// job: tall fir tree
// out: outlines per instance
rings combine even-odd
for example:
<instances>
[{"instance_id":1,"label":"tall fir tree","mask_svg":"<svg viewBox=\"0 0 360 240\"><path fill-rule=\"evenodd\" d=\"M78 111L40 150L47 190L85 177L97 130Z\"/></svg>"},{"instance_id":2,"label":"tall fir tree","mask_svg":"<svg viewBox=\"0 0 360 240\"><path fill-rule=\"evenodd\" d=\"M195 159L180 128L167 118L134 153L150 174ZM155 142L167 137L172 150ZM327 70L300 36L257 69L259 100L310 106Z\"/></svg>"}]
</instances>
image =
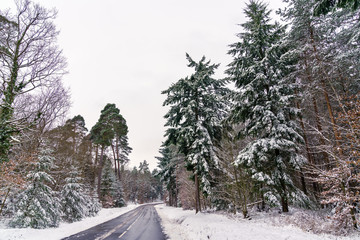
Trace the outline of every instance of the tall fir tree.
<instances>
[{"instance_id":1,"label":"tall fir tree","mask_svg":"<svg viewBox=\"0 0 360 240\"><path fill-rule=\"evenodd\" d=\"M188 66L194 68L195 72L189 77L181 79L161 93L168 95L163 106L170 106L170 111L164 116L167 120L166 126L169 127L166 133L169 143L173 143L179 146L179 151L185 155L186 164L188 169L193 173L196 189L195 197L196 201L196 212L201 211L200 198L200 189L206 194L211 194L211 171L217 168L218 159L214 150L216 141L221 135L221 121L224 117L226 113L226 105L224 101L223 96L227 91L224 86L225 82L222 80L216 80L212 76L219 65L212 64L203 57L197 64L188 54L186 56L189 62Z\"/></svg>"},{"instance_id":2,"label":"tall fir tree","mask_svg":"<svg viewBox=\"0 0 360 240\"><path fill-rule=\"evenodd\" d=\"M295 84L289 82L287 76L291 70L291 63L294 57L292 52L287 49L286 45L282 44L284 29L276 23L270 23L270 12L264 3L257 1L249 1L244 11L248 21L240 26L245 30L238 35L240 39L239 43L232 44L229 53L234 59L226 72L239 90L234 94L234 107L230 115L230 120L234 123L243 123L243 128L239 134L243 136L250 136L254 138L239 154L235 164L244 168L250 173L253 179L257 181L259 190L263 200L271 204L281 205L283 212L289 212L289 201L301 197L305 197L293 182L292 174L300 167L304 160L299 153L299 147L304 140L298 132L296 117L299 111L292 106L294 95Z\"/></svg>"}]
</instances>

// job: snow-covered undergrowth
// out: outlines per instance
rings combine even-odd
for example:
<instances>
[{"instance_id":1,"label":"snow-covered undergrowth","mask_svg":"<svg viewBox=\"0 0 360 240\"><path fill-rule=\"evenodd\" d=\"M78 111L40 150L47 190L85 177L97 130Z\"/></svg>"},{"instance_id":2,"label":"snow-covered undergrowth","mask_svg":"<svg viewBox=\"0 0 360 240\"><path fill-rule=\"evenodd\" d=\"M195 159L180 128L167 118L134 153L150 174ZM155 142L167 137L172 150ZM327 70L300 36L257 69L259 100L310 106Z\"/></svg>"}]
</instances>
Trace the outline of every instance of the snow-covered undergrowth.
<instances>
[{"instance_id":1,"label":"snow-covered undergrowth","mask_svg":"<svg viewBox=\"0 0 360 240\"><path fill-rule=\"evenodd\" d=\"M324 240L351 240L360 239L360 234L352 234L351 236L343 237L324 234L321 231L317 234L311 232L305 227L312 225L317 228L321 229L322 222L313 222L320 220L315 217L309 219L305 219L306 213L295 212L294 214L271 214L265 213L256 215L250 220L244 219L239 215L212 213L201 213L195 214L195 212L166 206L162 204L156 206L157 211L161 219L165 234L172 240L206 240L210 239L217 240L234 240L238 239L245 240L252 240L256 239L269 240ZM304 230L298 227L294 226L297 221L303 222ZM311 221L307 224L304 222Z\"/></svg>"},{"instance_id":2,"label":"snow-covered undergrowth","mask_svg":"<svg viewBox=\"0 0 360 240\"><path fill-rule=\"evenodd\" d=\"M355 233L353 229L346 229L337 227L337 223L329 217L329 213L327 209L314 211L301 209L291 208L290 213L285 213L279 214L278 211L266 212L252 212L251 216L255 221L260 222L268 223L274 226L280 226L289 225L297 227L306 232L310 232L316 234L330 234L339 236L344 235L342 236L349 235L354 236Z\"/></svg>"},{"instance_id":3,"label":"snow-covered undergrowth","mask_svg":"<svg viewBox=\"0 0 360 240\"><path fill-rule=\"evenodd\" d=\"M92 227L114 218L119 216L139 206L140 205L130 204L127 207L102 209L97 216L93 217L86 218L81 221L72 223L60 223L60 226L58 228L38 229L24 228L26 229L12 228L8 228L5 222L0 222L0 240L58 240L69 236Z\"/></svg>"}]
</instances>

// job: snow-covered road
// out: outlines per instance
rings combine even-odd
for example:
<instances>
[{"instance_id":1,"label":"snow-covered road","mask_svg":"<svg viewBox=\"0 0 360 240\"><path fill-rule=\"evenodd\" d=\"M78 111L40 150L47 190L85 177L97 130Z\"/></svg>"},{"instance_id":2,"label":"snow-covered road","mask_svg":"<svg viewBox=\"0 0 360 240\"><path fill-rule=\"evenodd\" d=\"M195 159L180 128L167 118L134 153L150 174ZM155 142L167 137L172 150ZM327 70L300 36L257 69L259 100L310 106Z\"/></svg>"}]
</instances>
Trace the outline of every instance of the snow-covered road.
<instances>
[{"instance_id":1,"label":"snow-covered road","mask_svg":"<svg viewBox=\"0 0 360 240\"><path fill-rule=\"evenodd\" d=\"M101 240L165 240L165 236L162 231L159 221L159 218L153 204L147 204L141 206L118 217L96 226L63 239L66 240L88 240L90 239Z\"/></svg>"},{"instance_id":2,"label":"snow-covered road","mask_svg":"<svg viewBox=\"0 0 360 240\"><path fill-rule=\"evenodd\" d=\"M3 225L5 224L0 225L0 240L58 240L69 236L97 225L119 216L134 209L140 205L131 204L126 207L120 208L102 209L97 216L93 217L86 218L80 222L68 223L61 223L58 228L40 229L29 229L31 228L23 229L10 229Z\"/></svg>"}]
</instances>

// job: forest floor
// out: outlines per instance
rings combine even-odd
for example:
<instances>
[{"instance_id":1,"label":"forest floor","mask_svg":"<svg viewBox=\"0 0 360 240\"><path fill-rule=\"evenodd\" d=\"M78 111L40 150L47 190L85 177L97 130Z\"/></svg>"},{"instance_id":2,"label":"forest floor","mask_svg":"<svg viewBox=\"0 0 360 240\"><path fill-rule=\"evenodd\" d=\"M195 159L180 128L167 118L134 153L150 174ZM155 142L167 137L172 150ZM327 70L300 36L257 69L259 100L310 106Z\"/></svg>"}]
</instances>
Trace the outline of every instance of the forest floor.
<instances>
[{"instance_id":1,"label":"forest floor","mask_svg":"<svg viewBox=\"0 0 360 240\"><path fill-rule=\"evenodd\" d=\"M332 230L333 228L329 220L321 214L310 211L291 209L290 213L286 214L281 214L277 211L259 213L255 211L251 213L251 220L243 219L242 215L237 215L226 213L220 213L208 212L195 214L195 210L183 210L180 208L168 207L163 204L155 206L162 221L164 232L171 240L206 240L210 239L215 240L233 240L237 239L248 240L258 239L265 240L333 240L360 240L360 232L353 232L347 236L337 236L324 233Z\"/></svg>"}]
</instances>

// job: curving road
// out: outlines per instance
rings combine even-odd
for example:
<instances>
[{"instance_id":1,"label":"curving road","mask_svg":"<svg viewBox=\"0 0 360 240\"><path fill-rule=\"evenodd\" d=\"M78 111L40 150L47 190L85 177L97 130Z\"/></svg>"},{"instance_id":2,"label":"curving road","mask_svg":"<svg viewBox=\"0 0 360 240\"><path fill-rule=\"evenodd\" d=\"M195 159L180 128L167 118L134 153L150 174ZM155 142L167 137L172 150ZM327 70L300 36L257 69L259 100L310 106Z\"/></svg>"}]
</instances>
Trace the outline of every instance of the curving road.
<instances>
[{"instance_id":1,"label":"curving road","mask_svg":"<svg viewBox=\"0 0 360 240\"><path fill-rule=\"evenodd\" d=\"M111 220L76 234L63 239L64 240L125 240L165 240L166 238L162 231L160 224L160 220L154 207L154 204L150 204L141 206L131 211Z\"/></svg>"}]
</instances>

